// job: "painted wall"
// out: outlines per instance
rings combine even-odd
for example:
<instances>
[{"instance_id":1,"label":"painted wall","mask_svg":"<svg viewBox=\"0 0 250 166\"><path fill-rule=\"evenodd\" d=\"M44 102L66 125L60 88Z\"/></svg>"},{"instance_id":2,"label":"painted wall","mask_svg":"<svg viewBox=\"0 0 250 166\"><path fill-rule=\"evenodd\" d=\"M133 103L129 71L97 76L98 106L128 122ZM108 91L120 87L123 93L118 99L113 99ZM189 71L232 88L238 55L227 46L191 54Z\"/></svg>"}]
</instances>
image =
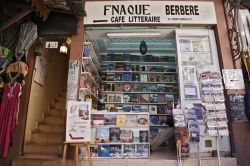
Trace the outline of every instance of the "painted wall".
<instances>
[{"instance_id":1,"label":"painted wall","mask_svg":"<svg viewBox=\"0 0 250 166\"><path fill-rule=\"evenodd\" d=\"M41 121L42 117L42 114L47 111L49 105L51 105L53 100L56 96L66 85L67 79L68 58L69 57L60 55L58 49L44 49L43 52L42 56L44 56L47 60L48 65L47 66L46 76L44 86L42 86L33 81L32 80L31 92L28 111L26 127L25 136L25 143L29 142L30 133L36 126L36 122Z\"/></svg>"}]
</instances>

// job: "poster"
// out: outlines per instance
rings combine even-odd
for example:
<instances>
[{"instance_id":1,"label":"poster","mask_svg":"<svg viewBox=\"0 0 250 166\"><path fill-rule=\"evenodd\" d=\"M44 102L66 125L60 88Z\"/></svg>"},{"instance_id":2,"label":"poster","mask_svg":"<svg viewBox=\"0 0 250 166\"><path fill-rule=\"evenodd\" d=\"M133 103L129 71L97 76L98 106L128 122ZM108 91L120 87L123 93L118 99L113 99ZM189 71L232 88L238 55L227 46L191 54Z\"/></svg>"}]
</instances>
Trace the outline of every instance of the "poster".
<instances>
[{"instance_id":1,"label":"poster","mask_svg":"<svg viewBox=\"0 0 250 166\"><path fill-rule=\"evenodd\" d=\"M225 89L245 89L243 77L242 70L240 69L224 69L222 70L223 74L223 78L225 86Z\"/></svg>"},{"instance_id":2,"label":"poster","mask_svg":"<svg viewBox=\"0 0 250 166\"><path fill-rule=\"evenodd\" d=\"M90 118L91 106L91 102L90 102L69 101L68 102L67 109L67 113L66 132L66 142L87 142L91 140L91 123Z\"/></svg>"},{"instance_id":3,"label":"poster","mask_svg":"<svg viewBox=\"0 0 250 166\"><path fill-rule=\"evenodd\" d=\"M69 65L68 79L67 86L67 101L70 100L77 100L77 95L79 75L80 61L76 60L70 60Z\"/></svg>"}]
</instances>

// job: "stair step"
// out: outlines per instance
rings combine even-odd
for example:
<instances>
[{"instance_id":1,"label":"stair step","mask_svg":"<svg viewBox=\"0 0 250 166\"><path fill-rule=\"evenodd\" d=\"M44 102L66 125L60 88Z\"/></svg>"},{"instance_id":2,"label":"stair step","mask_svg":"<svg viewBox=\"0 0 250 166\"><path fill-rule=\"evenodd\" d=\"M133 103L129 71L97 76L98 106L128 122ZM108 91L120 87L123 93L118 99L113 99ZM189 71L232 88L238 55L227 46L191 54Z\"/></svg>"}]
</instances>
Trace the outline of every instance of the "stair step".
<instances>
[{"instance_id":1,"label":"stair step","mask_svg":"<svg viewBox=\"0 0 250 166\"><path fill-rule=\"evenodd\" d=\"M50 133L42 132L38 132L36 133L32 133L31 138L31 142L36 143L52 144L62 144L64 140L64 134L60 133Z\"/></svg>"},{"instance_id":2,"label":"stair step","mask_svg":"<svg viewBox=\"0 0 250 166\"><path fill-rule=\"evenodd\" d=\"M55 105L55 109L64 109L65 111L66 107L66 103L60 103L56 102Z\"/></svg>"},{"instance_id":3,"label":"stair step","mask_svg":"<svg viewBox=\"0 0 250 166\"><path fill-rule=\"evenodd\" d=\"M62 165L62 162L58 156L59 155L33 155L27 154L29 155L21 156L20 156L16 158L12 161L12 166L58 166ZM69 163L67 161L65 166L69 166L71 164Z\"/></svg>"},{"instance_id":4,"label":"stair step","mask_svg":"<svg viewBox=\"0 0 250 166\"><path fill-rule=\"evenodd\" d=\"M43 132L47 132L60 133L64 133L65 129L65 126L63 125L55 125L43 124L39 124L38 128L39 130L39 131Z\"/></svg>"},{"instance_id":5,"label":"stair step","mask_svg":"<svg viewBox=\"0 0 250 166\"><path fill-rule=\"evenodd\" d=\"M53 116L54 118L54 116L65 117L66 115L66 111L61 109L50 109L49 116Z\"/></svg>"},{"instance_id":6,"label":"stair step","mask_svg":"<svg viewBox=\"0 0 250 166\"><path fill-rule=\"evenodd\" d=\"M64 97L59 97L57 101L57 102L62 103L66 103L66 98Z\"/></svg>"},{"instance_id":7,"label":"stair step","mask_svg":"<svg viewBox=\"0 0 250 166\"><path fill-rule=\"evenodd\" d=\"M45 118L45 122L44 120L45 124L58 125L64 125L65 123L65 118L64 117L60 117L46 116Z\"/></svg>"},{"instance_id":8,"label":"stair step","mask_svg":"<svg viewBox=\"0 0 250 166\"><path fill-rule=\"evenodd\" d=\"M58 144L59 145L54 144L56 145L40 144L35 143L31 143L26 145L25 146L24 150L26 154L31 154L48 155L60 155L62 152L62 145Z\"/></svg>"}]
</instances>

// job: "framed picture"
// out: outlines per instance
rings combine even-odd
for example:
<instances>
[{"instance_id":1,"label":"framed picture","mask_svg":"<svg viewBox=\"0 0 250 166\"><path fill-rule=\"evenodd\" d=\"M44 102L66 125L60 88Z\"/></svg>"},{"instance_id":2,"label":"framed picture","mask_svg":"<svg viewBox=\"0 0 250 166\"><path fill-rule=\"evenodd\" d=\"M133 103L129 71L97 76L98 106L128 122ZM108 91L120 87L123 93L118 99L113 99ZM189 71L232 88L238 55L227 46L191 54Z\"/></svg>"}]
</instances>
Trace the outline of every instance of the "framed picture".
<instances>
[{"instance_id":1,"label":"framed picture","mask_svg":"<svg viewBox=\"0 0 250 166\"><path fill-rule=\"evenodd\" d=\"M198 86L198 84L184 84L184 88L183 86L184 90L183 90L184 92L184 98L187 99L199 99Z\"/></svg>"}]
</instances>

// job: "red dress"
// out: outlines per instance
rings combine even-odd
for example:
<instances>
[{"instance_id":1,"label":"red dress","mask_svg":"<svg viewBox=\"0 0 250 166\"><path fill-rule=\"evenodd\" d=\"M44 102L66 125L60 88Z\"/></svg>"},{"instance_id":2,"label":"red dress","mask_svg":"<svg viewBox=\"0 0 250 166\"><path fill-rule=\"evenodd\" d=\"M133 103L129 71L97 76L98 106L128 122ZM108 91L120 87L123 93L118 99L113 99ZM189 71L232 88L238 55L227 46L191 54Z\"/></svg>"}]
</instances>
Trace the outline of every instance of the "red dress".
<instances>
[{"instance_id":1,"label":"red dress","mask_svg":"<svg viewBox=\"0 0 250 166\"><path fill-rule=\"evenodd\" d=\"M15 126L18 114L19 108L19 97L21 94L21 84L17 82L16 81L12 87L10 83L4 85L4 91L1 104L0 111L0 156L7 157L8 153L8 150L11 138L12 132Z\"/></svg>"}]
</instances>

